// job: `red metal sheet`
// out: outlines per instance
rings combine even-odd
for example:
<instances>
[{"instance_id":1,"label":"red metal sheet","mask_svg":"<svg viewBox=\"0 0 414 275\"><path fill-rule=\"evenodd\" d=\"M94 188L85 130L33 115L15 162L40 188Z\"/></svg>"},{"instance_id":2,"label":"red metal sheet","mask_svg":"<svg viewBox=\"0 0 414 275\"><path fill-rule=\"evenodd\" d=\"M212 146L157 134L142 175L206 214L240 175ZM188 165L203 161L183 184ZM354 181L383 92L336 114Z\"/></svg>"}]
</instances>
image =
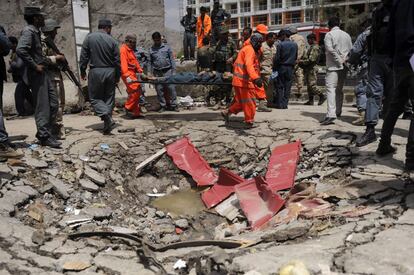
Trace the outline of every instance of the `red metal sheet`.
<instances>
[{"instance_id":1,"label":"red metal sheet","mask_svg":"<svg viewBox=\"0 0 414 275\"><path fill-rule=\"evenodd\" d=\"M265 224L281 209L285 202L278 194L274 193L270 187L262 177L257 177L254 179L247 180L243 183L235 186L235 191L242 209L249 222L252 229L257 229Z\"/></svg>"},{"instance_id":2,"label":"red metal sheet","mask_svg":"<svg viewBox=\"0 0 414 275\"><path fill-rule=\"evenodd\" d=\"M301 143L298 139L296 142L276 147L272 152L269 162L266 175L265 177L268 184L274 192L285 189L291 188L294 184L297 166L299 160L300 154Z\"/></svg>"},{"instance_id":3,"label":"red metal sheet","mask_svg":"<svg viewBox=\"0 0 414 275\"><path fill-rule=\"evenodd\" d=\"M173 161L179 169L183 170L190 174L198 186L206 186L216 184L218 177L213 170L190 141L188 137L183 137L185 138L180 139L173 143L166 146L167 154L171 157Z\"/></svg>"},{"instance_id":4,"label":"red metal sheet","mask_svg":"<svg viewBox=\"0 0 414 275\"><path fill-rule=\"evenodd\" d=\"M202 193L201 197L206 207L211 208L215 206L224 200L231 195L235 191L234 186L241 183L245 181L245 180L236 174L225 168L221 168L218 179L217 183L210 189Z\"/></svg>"}]
</instances>

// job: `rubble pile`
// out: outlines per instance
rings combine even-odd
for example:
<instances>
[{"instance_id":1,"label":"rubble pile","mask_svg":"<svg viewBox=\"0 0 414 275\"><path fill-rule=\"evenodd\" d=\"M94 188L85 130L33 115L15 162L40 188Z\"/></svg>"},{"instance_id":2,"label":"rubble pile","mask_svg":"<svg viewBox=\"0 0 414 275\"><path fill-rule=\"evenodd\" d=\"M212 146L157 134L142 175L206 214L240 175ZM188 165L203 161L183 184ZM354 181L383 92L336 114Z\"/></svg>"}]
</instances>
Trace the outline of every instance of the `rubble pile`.
<instances>
[{"instance_id":1,"label":"rubble pile","mask_svg":"<svg viewBox=\"0 0 414 275\"><path fill-rule=\"evenodd\" d=\"M268 123L259 123L259 127L248 132L223 128L212 130L196 122L155 121L136 129L119 128L116 136L105 141L88 139L87 134L76 139L63 150L50 150L21 142L17 144L25 149L25 157L22 161L12 160L0 164L1 185L0 210L0 244L9 274L42 274L65 271L84 271L111 274L127 274L127 270L144 274L161 271L156 264L148 264L153 269L145 270L143 260L153 258L171 272L175 263L182 272L198 271L205 275L215 271L236 274L258 269L253 264L242 260L249 254L273 247L283 253L296 245L334 234L338 228L347 228L340 244L336 248L335 259L330 260L329 267L335 271L348 271L353 255L348 248L362 246L382 235L382 231L408 219L406 209L413 201L411 186L406 184L397 169L385 168L380 161L349 148L356 137L350 133L306 130L292 130ZM277 208L267 205L275 211L259 226L254 226L250 219L255 210L240 200L245 180L255 179L261 195L265 193L263 181L269 181L268 166L272 161L274 149L299 139L303 145L296 173L295 186L268 192L279 197L281 204ZM129 241L110 238L67 239L69 234L96 231L115 232L137 236L149 244L161 246L184 241L227 240L239 241L246 248L232 249L189 247L174 251L143 253L140 261L136 256L141 247ZM179 169L176 160L166 153L170 145L186 136L215 176L206 184L197 184L209 178L204 174L199 179ZM236 187L221 200L207 207L202 203L209 187L220 181L221 176L234 178ZM139 169L135 168L158 152L158 156ZM320 267L312 266L303 256L311 271L320 271ZM386 179L373 179L372 175L387 175ZM278 265L287 264L291 259L284 257ZM76 153L78 149L84 147L84 153ZM365 179L369 174L371 181Z\"/></svg>"}]
</instances>

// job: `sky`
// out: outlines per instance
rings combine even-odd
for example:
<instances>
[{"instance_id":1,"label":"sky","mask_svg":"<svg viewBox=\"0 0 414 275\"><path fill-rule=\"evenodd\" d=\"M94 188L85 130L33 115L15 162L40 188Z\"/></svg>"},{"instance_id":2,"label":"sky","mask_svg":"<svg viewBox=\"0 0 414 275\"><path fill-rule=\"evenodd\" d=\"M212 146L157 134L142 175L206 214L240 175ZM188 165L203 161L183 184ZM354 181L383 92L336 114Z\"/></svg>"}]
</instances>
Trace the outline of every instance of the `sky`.
<instances>
[{"instance_id":1,"label":"sky","mask_svg":"<svg viewBox=\"0 0 414 275\"><path fill-rule=\"evenodd\" d=\"M179 9L178 0L164 0L165 8L165 26L172 29L179 30L180 30L180 26L179 21L180 21L179 14Z\"/></svg>"}]
</instances>

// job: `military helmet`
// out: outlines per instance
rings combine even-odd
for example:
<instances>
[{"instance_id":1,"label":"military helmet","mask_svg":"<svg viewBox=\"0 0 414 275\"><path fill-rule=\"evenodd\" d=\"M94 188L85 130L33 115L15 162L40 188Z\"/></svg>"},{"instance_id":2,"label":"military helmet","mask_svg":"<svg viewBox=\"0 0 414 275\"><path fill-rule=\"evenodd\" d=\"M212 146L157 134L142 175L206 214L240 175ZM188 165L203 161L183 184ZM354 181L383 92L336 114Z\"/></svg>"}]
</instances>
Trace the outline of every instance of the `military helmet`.
<instances>
[{"instance_id":1,"label":"military helmet","mask_svg":"<svg viewBox=\"0 0 414 275\"><path fill-rule=\"evenodd\" d=\"M42 27L42 32L50 32L55 30L56 29L61 28L61 27L56 20L52 19L47 19L46 18L44 27Z\"/></svg>"}]
</instances>

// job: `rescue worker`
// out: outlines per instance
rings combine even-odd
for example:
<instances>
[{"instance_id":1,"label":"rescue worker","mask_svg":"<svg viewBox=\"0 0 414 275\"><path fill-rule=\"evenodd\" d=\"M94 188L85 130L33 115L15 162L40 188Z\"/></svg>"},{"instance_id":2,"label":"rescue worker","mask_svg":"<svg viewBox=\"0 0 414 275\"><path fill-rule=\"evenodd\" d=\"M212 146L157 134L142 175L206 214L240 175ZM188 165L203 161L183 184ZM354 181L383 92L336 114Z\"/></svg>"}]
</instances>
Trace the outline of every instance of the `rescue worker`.
<instances>
[{"instance_id":1,"label":"rescue worker","mask_svg":"<svg viewBox=\"0 0 414 275\"><path fill-rule=\"evenodd\" d=\"M276 42L276 34L271 32L266 35L266 41L263 42L261 48L262 54L260 58L261 77L263 81L263 87L265 91L267 100L273 103L273 81L270 81L270 77L272 73L273 60L276 53L275 40ZM259 105L257 111L272 111L265 105L266 101L262 100L264 101L259 101Z\"/></svg>"},{"instance_id":2,"label":"rescue worker","mask_svg":"<svg viewBox=\"0 0 414 275\"><path fill-rule=\"evenodd\" d=\"M18 158L23 157L23 153L15 150L11 145L10 140L9 142L8 134L5 128L4 120L3 115L1 108L0 109L0 158ZM4 61L2 56L6 56L9 54L11 45L9 41L3 28L0 25L0 62ZM1 83L4 79L0 79Z\"/></svg>"},{"instance_id":3,"label":"rescue worker","mask_svg":"<svg viewBox=\"0 0 414 275\"><path fill-rule=\"evenodd\" d=\"M291 34L290 39L297 44L298 48L298 52L297 61L298 63L302 58L306 52L306 41L304 37L302 35L298 34L298 31L296 27L292 26L288 28ZM303 87L304 79L304 73L302 68L297 64L296 64L294 69L294 73L295 77L297 90L296 97L298 100L301 96L301 92Z\"/></svg>"},{"instance_id":4,"label":"rescue worker","mask_svg":"<svg viewBox=\"0 0 414 275\"><path fill-rule=\"evenodd\" d=\"M275 107L278 109L288 109L289 98L293 79L294 69L295 63L296 65L298 47L297 44L289 39L290 33L288 30L281 30L279 33L279 38L281 42L277 45L276 54L274 58L273 65L273 71L278 73L276 88L275 101Z\"/></svg>"},{"instance_id":5,"label":"rescue worker","mask_svg":"<svg viewBox=\"0 0 414 275\"><path fill-rule=\"evenodd\" d=\"M221 27L227 22L229 22L230 18L231 18L231 14L227 12L223 9L220 7L219 0L214 0L213 5L213 9L211 12L212 32L211 44L213 45L213 46L217 44L219 39Z\"/></svg>"},{"instance_id":6,"label":"rescue worker","mask_svg":"<svg viewBox=\"0 0 414 275\"><path fill-rule=\"evenodd\" d=\"M187 7L187 14L182 18L180 22L181 24L184 28L185 29L183 41L184 53L184 59L187 60L194 60L195 58L195 44L196 38L195 34L197 22L197 18L192 14L193 11L191 7Z\"/></svg>"},{"instance_id":7,"label":"rescue worker","mask_svg":"<svg viewBox=\"0 0 414 275\"><path fill-rule=\"evenodd\" d=\"M226 110L221 113L227 123L231 114L236 114L243 110L244 114L244 122L248 128L252 128L254 125L254 120L256 109L256 103L255 99L257 90L263 87L263 82L260 75L259 53L263 40L262 36L256 33L251 36L250 40L250 44L243 47L237 56L234 66L233 79L232 83L235 90L235 97L231 106Z\"/></svg>"},{"instance_id":8,"label":"rescue worker","mask_svg":"<svg viewBox=\"0 0 414 275\"><path fill-rule=\"evenodd\" d=\"M308 49L299 61L298 65L303 69L304 77L305 82L307 86L308 100L304 105L314 105L314 97L315 95L319 97L318 105L322 105L326 99L321 89L317 85L317 70L316 66L320 53L320 48L316 42L316 35L312 33L307 36L307 40L309 45Z\"/></svg>"},{"instance_id":9,"label":"rescue worker","mask_svg":"<svg viewBox=\"0 0 414 275\"><path fill-rule=\"evenodd\" d=\"M111 20L107 19L101 19L98 23L98 31L88 34L83 43L80 58L80 64L81 78L86 81L86 70L89 62L88 88L89 96L93 108L95 112L104 122L103 134L110 134L115 125L115 123L112 117L112 113L115 103L115 89L120 77L120 56L119 47L117 41L111 36L112 24Z\"/></svg>"},{"instance_id":10,"label":"rescue worker","mask_svg":"<svg viewBox=\"0 0 414 275\"><path fill-rule=\"evenodd\" d=\"M63 116L65 105L65 90L60 65L67 60L65 59L59 62L60 61L52 62L47 68L47 72L52 83L55 92L59 102L59 106L58 111L56 117L56 121L52 125L52 135L58 139L65 139L65 131L63 123ZM56 60L56 56L61 53L58 52L54 41L57 35L57 31L60 27L57 21L53 19L45 19L45 26L41 28L43 33L42 38L42 47L44 55L52 60Z\"/></svg>"},{"instance_id":11,"label":"rescue worker","mask_svg":"<svg viewBox=\"0 0 414 275\"><path fill-rule=\"evenodd\" d=\"M209 37L205 37L203 40L203 46L197 50L197 72L206 71L207 71L211 70L213 61L213 54L214 50L210 45L210 41Z\"/></svg>"},{"instance_id":12,"label":"rescue worker","mask_svg":"<svg viewBox=\"0 0 414 275\"><path fill-rule=\"evenodd\" d=\"M238 41L238 45L237 46L239 51L242 48L245 42L246 41L251 37L253 30L252 32L252 28L248 27L244 27L240 37Z\"/></svg>"},{"instance_id":13,"label":"rescue worker","mask_svg":"<svg viewBox=\"0 0 414 275\"><path fill-rule=\"evenodd\" d=\"M12 74L13 81L16 83L15 94L14 93L16 111L20 117L29 116L33 114L32 110L34 109L33 97L29 87L23 80L24 67L24 63L22 59L17 56L16 49L18 44L18 40L16 37L10 36L9 39L11 43L12 47L12 51L9 62L10 66L8 72ZM28 110L26 108L26 104L30 105Z\"/></svg>"},{"instance_id":14,"label":"rescue worker","mask_svg":"<svg viewBox=\"0 0 414 275\"><path fill-rule=\"evenodd\" d=\"M153 45L150 49L149 73L151 73L156 77L167 77L175 74L176 66L172 50L168 44L162 43L161 36L159 32L152 33ZM175 85L165 85L159 84L155 86L157 92L157 96L160 106L159 113L163 112L169 109L169 110L179 112L179 110L177 106ZM164 92L168 90L169 106L167 104L164 93Z\"/></svg>"},{"instance_id":15,"label":"rescue worker","mask_svg":"<svg viewBox=\"0 0 414 275\"><path fill-rule=\"evenodd\" d=\"M197 24L196 28L197 34L197 47L199 48L203 46L202 40L203 42L204 37L209 37L211 33L211 18L207 15L207 11L206 7L201 7L200 10L200 15L197 20Z\"/></svg>"},{"instance_id":16,"label":"rescue worker","mask_svg":"<svg viewBox=\"0 0 414 275\"><path fill-rule=\"evenodd\" d=\"M237 52L236 47L232 40L229 36L229 32L228 27L222 26L220 30L220 35L217 44L214 49L213 56L213 70L221 73L228 72L232 72L233 68L233 64L237 56ZM230 104L231 100L231 93L232 89L230 85L221 87L221 92L220 101L225 99L226 104Z\"/></svg>"},{"instance_id":17,"label":"rescue worker","mask_svg":"<svg viewBox=\"0 0 414 275\"><path fill-rule=\"evenodd\" d=\"M48 65L65 60L64 55L56 55L56 58L53 60L45 56L42 50L42 46L40 28L44 26L44 16L39 7L24 7L24 17L28 25L24 28L16 50L17 55L22 59L25 64L25 71L23 77L24 81L29 84L32 91L35 107L35 118L37 129L36 136L42 146L46 146L54 148L60 148L61 144L52 134L52 123L56 121L56 117L58 110L58 100L50 78L46 71Z\"/></svg>"},{"instance_id":18,"label":"rescue worker","mask_svg":"<svg viewBox=\"0 0 414 275\"><path fill-rule=\"evenodd\" d=\"M263 24L260 24L256 26L256 30L255 33L262 35L262 40L264 41L266 38L267 33L268 35L268 28L267 26ZM244 41L243 46L250 44L250 38L249 38Z\"/></svg>"},{"instance_id":19,"label":"rescue worker","mask_svg":"<svg viewBox=\"0 0 414 275\"><path fill-rule=\"evenodd\" d=\"M340 117L342 113L343 97L344 99L343 88L347 73L347 69L345 65L346 59L347 56L352 47L352 41L350 35L340 29L340 21L338 17L331 17L328 22L328 26L330 30L325 36L324 40L326 60L326 78L327 102L327 113L325 119L320 122L321 125L328 125L333 124L337 117Z\"/></svg>"},{"instance_id":20,"label":"rescue worker","mask_svg":"<svg viewBox=\"0 0 414 275\"><path fill-rule=\"evenodd\" d=\"M382 101L383 97L389 98L393 88L393 81L391 64L392 62L391 58L387 55L387 49L389 41L386 40L386 34L389 22L390 13L392 6L392 0L383 0L381 5L374 10L372 14L372 23L371 32L368 38L368 54L370 58L369 61L368 72L367 101L365 117L366 132L356 140L356 145L360 147L376 141L377 137L375 131L375 126L377 125L382 107ZM387 109L385 105L383 109Z\"/></svg>"},{"instance_id":21,"label":"rescue worker","mask_svg":"<svg viewBox=\"0 0 414 275\"><path fill-rule=\"evenodd\" d=\"M125 43L121 46L120 51L121 73L121 77L127 88L128 98L124 105L127 112L127 116L131 118L137 118L142 117L141 115L139 103L141 90L141 84L134 81L138 81L139 76L141 80L146 78L142 75L143 71L134 53L134 49L136 48L137 40L136 35L132 34L128 34L125 38Z\"/></svg>"},{"instance_id":22,"label":"rescue worker","mask_svg":"<svg viewBox=\"0 0 414 275\"><path fill-rule=\"evenodd\" d=\"M381 135L381 140L376 151L378 155L383 156L389 154L393 154L396 150L391 144L391 137L393 133L396 122L404 110L404 105L408 99L414 100L414 71L409 59L413 59L414 47L414 23L413 19L414 9L414 1L410 0L400 0L394 3L390 16L389 26L386 39L389 43L388 53L392 58L395 87L395 93L390 104L388 112L384 120ZM414 119L411 119L407 140L405 166L405 170L410 171L414 170Z\"/></svg>"},{"instance_id":23,"label":"rescue worker","mask_svg":"<svg viewBox=\"0 0 414 275\"><path fill-rule=\"evenodd\" d=\"M134 52L137 59L142 69L144 74L148 74L148 69L149 55L148 51L142 47L137 47ZM141 113L147 113L148 111L145 105L149 105L150 104L146 102L145 91L145 85L143 82L141 85L141 90L139 102L139 105Z\"/></svg>"}]
</instances>

